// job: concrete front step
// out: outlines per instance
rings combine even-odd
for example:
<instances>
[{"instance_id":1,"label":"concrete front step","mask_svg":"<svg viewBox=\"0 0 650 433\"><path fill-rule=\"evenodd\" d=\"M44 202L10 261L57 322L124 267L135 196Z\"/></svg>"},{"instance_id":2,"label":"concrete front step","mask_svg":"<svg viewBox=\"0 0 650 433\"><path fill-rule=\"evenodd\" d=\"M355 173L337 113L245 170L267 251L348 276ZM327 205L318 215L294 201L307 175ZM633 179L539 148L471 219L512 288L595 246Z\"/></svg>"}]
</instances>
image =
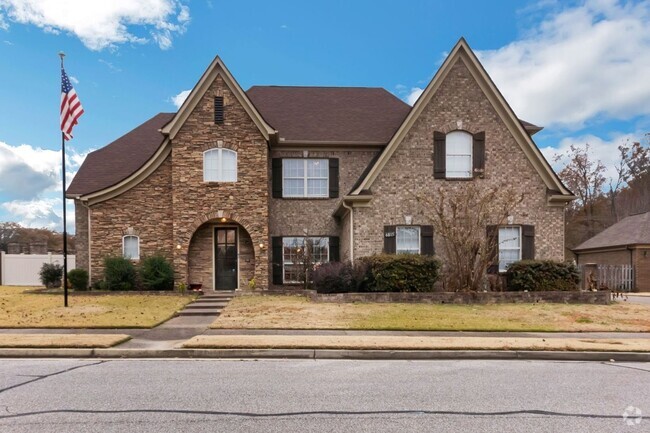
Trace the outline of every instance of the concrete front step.
<instances>
[{"instance_id":1,"label":"concrete front step","mask_svg":"<svg viewBox=\"0 0 650 433\"><path fill-rule=\"evenodd\" d=\"M220 314L220 310L208 309L185 309L177 314L177 316L217 316Z\"/></svg>"},{"instance_id":2,"label":"concrete front step","mask_svg":"<svg viewBox=\"0 0 650 433\"><path fill-rule=\"evenodd\" d=\"M227 304L216 304L218 305L212 304L205 304L197 303L195 304L191 304L186 306L185 308L188 309L205 309L222 310L225 305Z\"/></svg>"}]
</instances>

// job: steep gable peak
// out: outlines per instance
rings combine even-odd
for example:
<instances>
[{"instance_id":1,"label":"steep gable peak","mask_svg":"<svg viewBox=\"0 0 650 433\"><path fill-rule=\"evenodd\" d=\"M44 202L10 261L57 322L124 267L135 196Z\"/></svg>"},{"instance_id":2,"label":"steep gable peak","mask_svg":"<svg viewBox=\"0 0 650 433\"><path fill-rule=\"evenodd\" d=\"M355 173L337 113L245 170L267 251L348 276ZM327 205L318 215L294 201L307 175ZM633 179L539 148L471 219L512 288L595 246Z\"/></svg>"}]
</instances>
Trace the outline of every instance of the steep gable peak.
<instances>
[{"instance_id":1,"label":"steep gable peak","mask_svg":"<svg viewBox=\"0 0 650 433\"><path fill-rule=\"evenodd\" d=\"M182 126L218 76L221 76L225 83L248 114L256 125L266 140L275 134L275 130L265 121L236 80L232 75L218 54L210 64L179 109L174 117L161 131L163 134L168 135L170 139L174 138Z\"/></svg>"}]
</instances>

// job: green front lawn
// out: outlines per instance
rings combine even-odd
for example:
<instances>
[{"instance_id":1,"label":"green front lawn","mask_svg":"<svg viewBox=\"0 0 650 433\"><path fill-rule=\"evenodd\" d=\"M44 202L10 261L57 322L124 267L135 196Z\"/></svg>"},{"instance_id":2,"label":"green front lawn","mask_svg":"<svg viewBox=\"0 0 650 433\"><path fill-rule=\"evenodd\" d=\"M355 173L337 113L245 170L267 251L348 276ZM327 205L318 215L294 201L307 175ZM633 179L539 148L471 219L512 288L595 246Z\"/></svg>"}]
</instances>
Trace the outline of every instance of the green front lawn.
<instances>
[{"instance_id":1,"label":"green front lawn","mask_svg":"<svg viewBox=\"0 0 650 433\"><path fill-rule=\"evenodd\" d=\"M45 294L23 293L31 288L22 287L0 286L0 328L149 328L169 319L195 297L191 295L126 294L128 293L100 295L79 295L69 296L69 308L63 307L63 294Z\"/></svg>"},{"instance_id":2,"label":"green front lawn","mask_svg":"<svg viewBox=\"0 0 650 433\"><path fill-rule=\"evenodd\" d=\"M312 302L301 296L241 296L233 299L211 327L216 328L255 329L348 329L371 330L428 330L451 331L562 331L570 332L589 331L624 331L645 332L650 331L650 305L643 305L618 303L610 305L560 304L443 305L429 304L379 303L362 303L344 304Z\"/></svg>"}]
</instances>

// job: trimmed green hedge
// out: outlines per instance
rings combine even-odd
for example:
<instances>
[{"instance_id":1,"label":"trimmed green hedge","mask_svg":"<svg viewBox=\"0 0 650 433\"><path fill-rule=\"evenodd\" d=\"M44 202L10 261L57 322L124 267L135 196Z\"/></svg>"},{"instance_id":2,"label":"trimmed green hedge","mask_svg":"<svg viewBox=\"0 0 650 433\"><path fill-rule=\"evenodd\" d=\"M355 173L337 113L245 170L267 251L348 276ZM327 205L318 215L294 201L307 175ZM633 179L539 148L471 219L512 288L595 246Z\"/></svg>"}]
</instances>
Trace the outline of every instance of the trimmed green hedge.
<instances>
[{"instance_id":1,"label":"trimmed green hedge","mask_svg":"<svg viewBox=\"0 0 650 433\"><path fill-rule=\"evenodd\" d=\"M123 291L134 290L136 287L136 279L137 273L134 265L129 259L117 256L119 257L104 257L104 280L102 284L104 290L114 290Z\"/></svg>"},{"instance_id":2,"label":"trimmed green hedge","mask_svg":"<svg viewBox=\"0 0 650 433\"><path fill-rule=\"evenodd\" d=\"M580 278L580 274L576 266L570 263L557 262L548 260L526 260L513 263L508 267L507 274L507 286L509 291L573 291L579 289Z\"/></svg>"},{"instance_id":3,"label":"trimmed green hedge","mask_svg":"<svg viewBox=\"0 0 650 433\"><path fill-rule=\"evenodd\" d=\"M439 276L440 261L432 256L427 256L411 254L404 254L394 255L382 254L367 257L360 259L368 265L371 277L368 287L368 291L375 292L429 292L434 291L434 285Z\"/></svg>"},{"instance_id":4,"label":"trimmed green hedge","mask_svg":"<svg viewBox=\"0 0 650 433\"><path fill-rule=\"evenodd\" d=\"M140 262L139 270L142 283L145 289L161 291L166 290L172 290L174 285L174 272L171 264L163 255L155 255L153 256L146 257Z\"/></svg>"},{"instance_id":5,"label":"trimmed green hedge","mask_svg":"<svg viewBox=\"0 0 650 433\"><path fill-rule=\"evenodd\" d=\"M39 274L40 280L43 285L48 288L56 288L61 286L63 274L63 267L60 265L52 263L44 263L40 269Z\"/></svg>"},{"instance_id":6,"label":"trimmed green hedge","mask_svg":"<svg viewBox=\"0 0 650 433\"><path fill-rule=\"evenodd\" d=\"M78 291L84 291L88 289L89 276L87 271L83 269L74 269L68 272L68 280L73 290Z\"/></svg>"}]
</instances>

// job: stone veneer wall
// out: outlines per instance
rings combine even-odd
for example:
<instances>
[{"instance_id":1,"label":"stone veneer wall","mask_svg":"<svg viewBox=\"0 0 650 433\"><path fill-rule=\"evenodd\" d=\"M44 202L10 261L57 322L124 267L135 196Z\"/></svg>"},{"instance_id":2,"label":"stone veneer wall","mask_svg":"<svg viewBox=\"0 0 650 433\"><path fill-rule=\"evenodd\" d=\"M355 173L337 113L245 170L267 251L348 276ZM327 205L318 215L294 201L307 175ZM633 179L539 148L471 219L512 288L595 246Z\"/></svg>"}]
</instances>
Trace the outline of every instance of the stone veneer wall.
<instances>
[{"instance_id":1,"label":"stone veneer wall","mask_svg":"<svg viewBox=\"0 0 650 433\"><path fill-rule=\"evenodd\" d=\"M413 215L413 224L429 224L424 211L415 200L415 194L434 194L440 188L444 188L452 193L464 187L468 181L448 181L433 178L433 131L451 132L459 126L471 133L486 131L486 145L485 178L472 180L486 186L506 184L525 195L525 199L513 212L514 224L535 224L535 245L537 258L564 260L564 207L547 207L546 186L500 118L462 61L458 61L441 84L428 106L423 111L403 141L387 163L371 188L373 196L371 207L355 209L355 258L381 252L383 248L383 226L405 224L405 215ZM434 240L437 255L442 255L440 240L437 236Z\"/></svg>"},{"instance_id":2,"label":"stone veneer wall","mask_svg":"<svg viewBox=\"0 0 650 433\"><path fill-rule=\"evenodd\" d=\"M90 232L91 254L90 260L92 281L96 281L102 278L103 272L103 257L113 255L122 255L122 238L129 229L133 229L133 233L140 237L140 257L161 253L171 261L173 248L172 236L171 168L172 164L171 157L168 157L155 172L139 184L122 194L114 198L91 206L91 228ZM81 242L77 248L80 251L85 249ZM77 217L81 206L77 205Z\"/></svg>"},{"instance_id":3,"label":"stone veneer wall","mask_svg":"<svg viewBox=\"0 0 650 433\"><path fill-rule=\"evenodd\" d=\"M188 281L188 253L191 239L197 229L207 221L217 218L225 217L242 225L251 237L255 259L255 275L258 289L267 288L269 261L268 256L269 244L268 220L269 216L268 197L268 157L267 142L220 75L218 75L172 142L172 205L174 210L173 227L173 246L180 245L180 249L173 248L177 282ZM238 152L238 178L236 183L203 182L203 151L221 146ZM224 96L224 124L214 124L214 96Z\"/></svg>"},{"instance_id":4,"label":"stone veneer wall","mask_svg":"<svg viewBox=\"0 0 650 433\"><path fill-rule=\"evenodd\" d=\"M194 234L190 243L189 251L188 272L188 282L191 284L202 284L204 289L214 289L214 247L213 230L220 224L215 220L202 225ZM249 281L254 277L255 267L255 260L252 241L250 236L243 227L240 226L238 232L239 284L239 288L247 289Z\"/></svg>"},{"instance_id":5,"label":"stone veneer wall","mask_svg":"<svg viewBox=\"0 0 650 433\"><path fill-rule=\"evenodd\" d=\"M76 250L75 255L76 267L89 271L88 244L88 209L84 206L83 206L79 200L75 200L75 242Z\"/></svg>"}]
</instances>

